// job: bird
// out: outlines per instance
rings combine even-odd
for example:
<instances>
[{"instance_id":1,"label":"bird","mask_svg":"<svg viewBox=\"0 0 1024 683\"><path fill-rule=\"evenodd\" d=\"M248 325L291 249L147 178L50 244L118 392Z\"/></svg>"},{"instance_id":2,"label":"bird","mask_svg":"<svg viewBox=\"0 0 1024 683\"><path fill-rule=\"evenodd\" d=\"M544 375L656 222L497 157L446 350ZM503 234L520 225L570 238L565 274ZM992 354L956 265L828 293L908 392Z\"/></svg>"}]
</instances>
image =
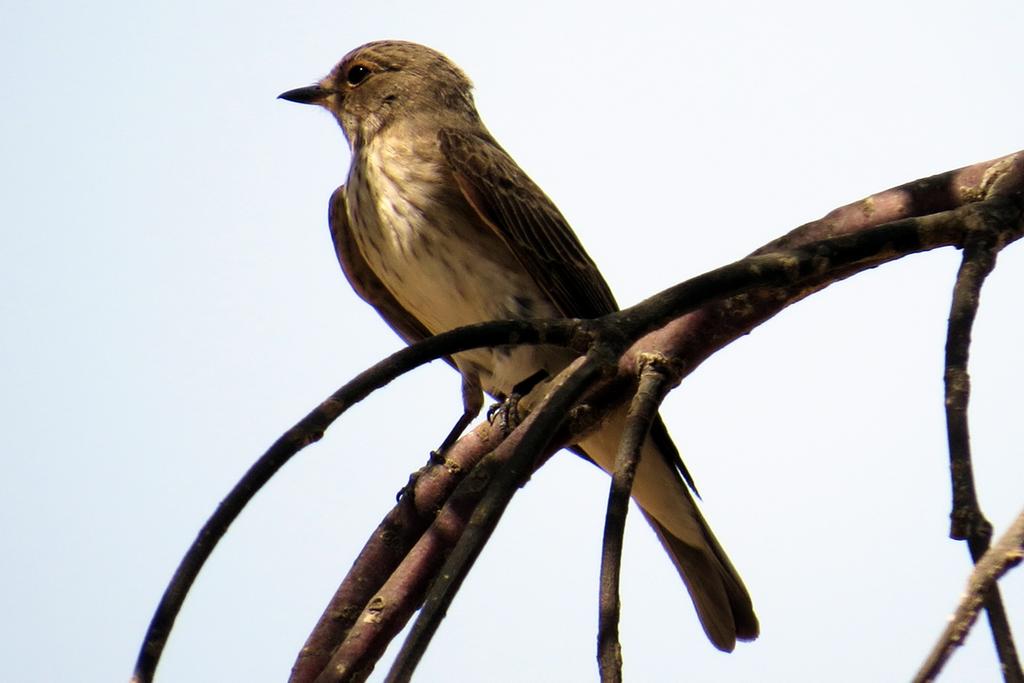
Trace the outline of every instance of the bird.
<instances>
[{"instance_id":1,"label":"bird","mask_svg":"<svg viewBox=\"0 0 1024 683\"><path fill-rule=\"evenodd\" d=\"M335 117L350 147L351 161L347 179L329 198L329 226L339 263L350 285L408 344L463 325L501 319L596 318L619 310L608 284L557 207L489 133L475 107L470 80L454 62L435 50L409 41L386 40L368 43L351 51L319 82L282 93L280 99L323 107ZM733 651L737 640L754 640L760 632L747 588L702 515L688 486L693 484L660 416L643 447L631 494L679 572L710 642L721 651ZM484 391L500 400L531 389L539 378L555 376L574 359L573 351L549 346L523 346L470 350L448 359L461 375L464 412L441 448L450 445L481 410ZM595 432L584 436L574 449L611 474L625 419L625 408L613 412Z\"/></svg>"}]
</instances>

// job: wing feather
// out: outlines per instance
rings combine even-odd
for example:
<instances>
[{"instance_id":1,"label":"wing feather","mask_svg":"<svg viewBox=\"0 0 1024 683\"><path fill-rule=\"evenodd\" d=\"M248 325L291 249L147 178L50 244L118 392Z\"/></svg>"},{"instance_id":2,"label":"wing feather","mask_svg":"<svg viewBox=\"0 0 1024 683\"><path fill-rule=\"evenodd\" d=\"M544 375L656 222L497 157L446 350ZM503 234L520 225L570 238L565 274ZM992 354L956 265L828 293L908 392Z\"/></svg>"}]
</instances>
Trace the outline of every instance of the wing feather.
<instances>
[{"instance_id":1,"label":"wing feather","mask_svg":"<svg viewBox=\"0 0 1024 683\"><path fill-rule=\"evenodd\" d=\"M554 204L492 138L453 129L442 129L439 134L440 146L453 175L468 202L484 221L510 248L530 275L547 292L564 316L584 318L598 317L616 311L618 307L608 286L565 219ZM659 416L651 430L662 455L679 473L687 484L696 492L692 479Z\"/></svg>"},{"instance_id":2,"label":"wing feather","mask_svg":"<svg viewBox=\"0 0 1024 683\"><path fill-rule=\"evenodd\" d=\"M533 279L546 291L564 316L588 318L598 317L617 310L617 305L607 284L562 215L547 196L489 136L453 129L442 129L439 133L440 147L458 185L468 202L484 221L510 248Z\"/></svg>"}]
</instances>

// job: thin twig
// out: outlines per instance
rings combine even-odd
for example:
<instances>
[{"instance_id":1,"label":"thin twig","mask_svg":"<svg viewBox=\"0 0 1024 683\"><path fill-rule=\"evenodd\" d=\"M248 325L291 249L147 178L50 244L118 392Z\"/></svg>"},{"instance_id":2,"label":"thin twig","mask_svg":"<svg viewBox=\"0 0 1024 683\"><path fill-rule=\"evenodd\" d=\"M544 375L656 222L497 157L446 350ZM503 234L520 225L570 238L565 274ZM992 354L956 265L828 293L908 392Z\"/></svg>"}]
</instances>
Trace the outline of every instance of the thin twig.
<instances>
[{"instance_id":1,"label":"thin twig","mask_svg":"<svg viewBox=\"0 0 1024 683\"><path fill-rule=\"evenodd\" d=\"M587 356L570 366L544 402L534 412L535 420L505 466L496 470L484 496L474 511L469 524L430 590L420 614L386 678L386 683L405 683L409 680L455 595L517 489L532 471L534 462L556 433L571 408L583 395L602 370L602 366L614 361L615 356L604 358L606 351L594 349Z\"/></svg>"},{"instance_id":2,"label":"thin twig","mask_svg":"<svg viewBox=\"0 0 1024 683\"><path fill-rule=\"evenodd\" d=\"M319 440L327 427L350 407L402 374L431 361L466 349L501 344L514 336L522 343L568 344L572 336L580 333L572 322L553 320L540 324L521 321L507 321L470 326L439 335L397 352L360 374L333 394L279 438L250 468L220 504L201 529L174 573L151 620L137 658L132 679L133 683L147 683L151 681L175 620L187 594L202 567L230 525L262 486L301 449Z\"/></svg>"},{"instance_id":3,"label":"thin twig","mask_svg":"<svg viewBox=\"0 0 1024 683\"><path fill-rule=\"evenodd\" d=\"M970 238L964 249L953 293L948 325L945 358L945 401L952 490L952 504L950 536L958 540L984 538L985 546L974 560L977 561L987 548L992 533L991 524L983 517L978 500L972 470L967 410L970 392L968 364L972 330L979 304L981 287L995 265L996 253L990 241Z\"/></svg>"},{"instance_id":4,"label":"thin twig","mask_svg":"<svg viewBox=\"0 0 1024 683\"><path fill-rule=\"evenodd\" d=\"M955 648L962 645L983 604L986 596L999 578L1012 567L1020 563L1024 555L1024 511L1022 511L1007 531L994 546L990 548L975 566L968 581L967 588L953 616L928 657L914 678L914 683L929 683L935 679Z\"/></svg>"},{"instance_id":5,"label":"thin twig","mask_svg":"<svg viewBox=\"0 0 1024 683\"><path fill-rule=\"evenodd\" d=\"M639 384L630 406L616 458L610 487L602 550L599 604L598 649L599 670L601 683L622 683L622 660L618 632L621 603L619 593L620 572L625 524L633 482L645 440L662 401L670 386L667 359L653 356L643 356Z\"/></svg>"},{"instance_id":6,"label":"thin twig","mask_svg":"<svg viewBox=\"0 0 1024 683\"><path fill-rule=\"evenodd\" d=\"M999 246L994 231L980 220L968 236L954 289L948 326L945 365L945 400L952 492L950 538L966 541L973 562L977 563L989 548L993 528L981 511L974 480L971 456L968 410L970 387L968 364L972 330L980 301L980 292L986 277L993 271ZM1024 683L1024 677L999 587L994 584L985 598L985 606L997 654L1006 683Z\"/></svg>"}]
</instances>

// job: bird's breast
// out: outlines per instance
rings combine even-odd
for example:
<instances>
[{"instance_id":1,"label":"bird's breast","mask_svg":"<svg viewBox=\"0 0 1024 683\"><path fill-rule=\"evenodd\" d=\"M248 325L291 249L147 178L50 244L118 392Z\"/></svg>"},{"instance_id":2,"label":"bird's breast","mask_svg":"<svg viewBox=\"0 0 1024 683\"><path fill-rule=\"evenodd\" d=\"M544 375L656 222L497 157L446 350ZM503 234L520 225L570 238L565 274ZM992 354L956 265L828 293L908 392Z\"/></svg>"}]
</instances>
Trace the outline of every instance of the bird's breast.
<instances>
[{"instance_id":1,"label":"bird's breast","mask_svg":"<svg viewBox=\"0 0 1024 683\"><path fill-rule=\"evenodd\" d=\"M350 224L356 242L366 262L403 307L433 333L488 320L558 317L557 309L500 237L478 217L459 191L438 152L435 157L400 144L378 144L355 156L346 187ZM472 362L490 392L506 393L510 387L536 371L538 362L531 353L473 352L461 355L460 369ZM496 375L489 383L486 375Z\"/></svg>"}]
</instances>

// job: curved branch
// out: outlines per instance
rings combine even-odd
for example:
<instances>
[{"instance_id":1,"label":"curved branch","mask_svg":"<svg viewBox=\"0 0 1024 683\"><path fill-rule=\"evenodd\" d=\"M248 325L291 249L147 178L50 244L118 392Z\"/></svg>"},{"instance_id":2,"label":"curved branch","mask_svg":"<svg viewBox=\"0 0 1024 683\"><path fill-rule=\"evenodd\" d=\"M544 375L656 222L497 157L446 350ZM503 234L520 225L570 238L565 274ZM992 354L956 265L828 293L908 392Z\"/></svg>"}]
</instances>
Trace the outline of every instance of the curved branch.
<instances>
[{"instance_id":1,"label":"curved branch","mask_svg":"<svg viewBox=\"0 0 1024 683\"><path fill-rule=\"evenodd\" d=\"M242 510L269 479L301 449L319 440L328 426L349 408L402 374L431 361L460 351L506 343L513 337L520 343L571 346L581 332L569 321L552 320L535 323L519 321L504 321L470 326L433 337L399 351L376 364L339 389L279 438L250 468L220 504L202 528L175 571L150 622L136 661L132 681L138 683L151 681L177 615L192 584L216 545Z\"/></svg>"},{"instance_id":2,"label":"curved branch","mask_svg":"<svg viewBox=\"0 0 1024 683\"><path fill-rule=\"evenodd\" d=\"M978 307L981 287L995 265L996 252L993 245L972 239L965 247L953 294L947 334L945 361L945 401L952 487L951 538L959 540L972 539L983 539L984 546L973 559L976 563L987 549L992 533L991 524L982 516L973 479L967 411L970 392L970 377L967 369L972 330Z\"/></svg>"},{"instance_id":3,"label":"curved branch","mask_svg":"<svg viewBox=\"0 0 1024 683\"><path fill-rule=\"evenodd\" d=\"M967 369L972 330L979 304L982 285L995 266L998 245L993 231L980 224L970 235L963 251L963 257L954 289L948 326L945 365L945 402L952 488L951 538L966 541L973 562L977 564L989 548L993 527L982 513L974 482L967 411L970 392L970 377ZM1013 639L1010 625L998 585L994 583L984 599L991 631L1006 683L1024 683L1024 676Z\"/></svg>"}]
</instances>

